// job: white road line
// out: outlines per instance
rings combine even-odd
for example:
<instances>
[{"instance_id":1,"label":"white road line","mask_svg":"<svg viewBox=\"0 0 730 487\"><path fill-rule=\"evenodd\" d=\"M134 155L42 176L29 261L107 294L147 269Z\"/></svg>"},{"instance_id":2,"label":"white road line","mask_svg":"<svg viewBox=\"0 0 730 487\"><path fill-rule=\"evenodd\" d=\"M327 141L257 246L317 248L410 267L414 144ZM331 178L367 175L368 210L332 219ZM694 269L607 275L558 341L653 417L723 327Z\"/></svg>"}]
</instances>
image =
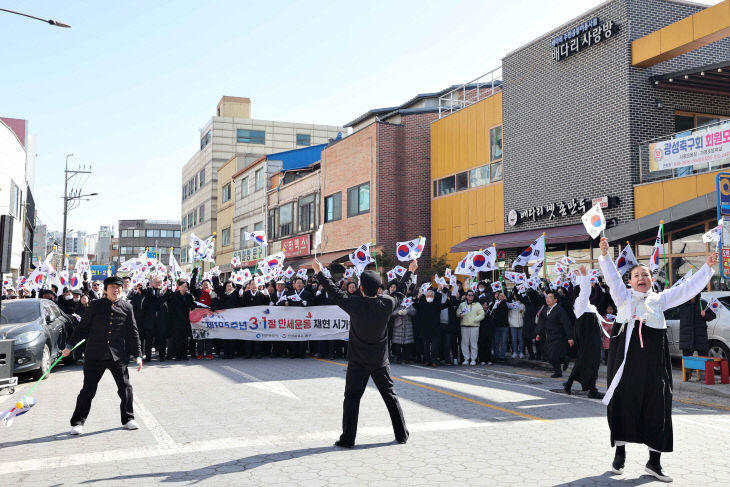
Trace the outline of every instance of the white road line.
<instances>
[{"instance_id":1,"label":"white road line","mask_svg":"<svg viewBox=\"0 0 730 487\"><path fill-rule=\"evenodd\" d=\"M222 366L222 368L228 371L251 381L252 382L244 383L245 386L253 388L285 397L296 400L301 400L284 385L278 381L265 381L231 366Z\"/></svg>"},{"instance_id":2,"label":"white road line","mask_svg":"<svg viewBox=\"0 0 730 487\"><path fill-rule=\"evenodd\" d=\"M198 441L180 445L176 448L154 447L145 447L122 450L112 450L101 452L82 453L53 457L31 459L14 462L0 463L0 476L22 472L40 470L50 470L68 467L138 459L182 454L187 455L207 451L214 451L230 449L260 447L279 447L287 445L296 445L300 447L304 444L321 443L321 447L326 450L342 431L326 431L294 435L288 434L259 437L236 437ZM420 433L491 427L503 427L504 423L492 421L488 422L460 419L456 420L409 424L408 428L411 433L416 432ZM390 426L364 427L358 429L359 444L364 444L363 438L382 437L393 439L393 431ZM540 424L532 421L509 422L509 428Z\"/></svg>"},{"instance_id":3,"label":"white road line","mask_svg":"<svg viewBox=\"0 0 730 487\"><path fill-rule=\"evenodd\" d=\"M143 422L146 427L152 434L159 448L166 450L175 449L179 449L180 445L171 437L156 419L144 406L140 401L136 395L134 398L134 407L136 415Z\"/></svg>"},{"instance_id":4,"label":"white road line","mask_svg":"<svg viewBox=\"0 0 730 487\"><path fill-rule=\"evenodd\" d=\"M571 403L552 403L548 404L542 404L524 405L514 406L518 409L519 409L542 408L556 406L568 405Z\"/></svg>"}]
</instances>

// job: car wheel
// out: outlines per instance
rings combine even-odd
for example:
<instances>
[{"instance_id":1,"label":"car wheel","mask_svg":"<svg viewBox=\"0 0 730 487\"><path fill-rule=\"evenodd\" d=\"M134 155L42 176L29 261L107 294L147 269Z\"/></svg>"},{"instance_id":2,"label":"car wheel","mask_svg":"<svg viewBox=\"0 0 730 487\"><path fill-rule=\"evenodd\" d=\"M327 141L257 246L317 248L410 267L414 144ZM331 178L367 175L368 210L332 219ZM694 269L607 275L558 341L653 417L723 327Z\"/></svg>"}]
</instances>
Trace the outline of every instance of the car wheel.
<instances>
[{"instance_id":1,"label":"car wheel","mask_svg":"<svg viewBox=\"0 0 730 487\"><path fill-rule=\"evenodd\" d=\"M723 343L719 341L712 340L709 344L708 356L715 358L730 359L730 348Z\"/></svg>"},{"instance_id":2,"label":"car wheel","mask_svg":"<svg viewBox=\"0 0 730 487\"><path fill-rule=\"evenodd\" d=\"M30 373L34 380L39 380L49 369L51 365L51 357L50 350L47 344L45 344L43 350L41 360L40 367L32 372Z\"/></svg>"}]
</instances>

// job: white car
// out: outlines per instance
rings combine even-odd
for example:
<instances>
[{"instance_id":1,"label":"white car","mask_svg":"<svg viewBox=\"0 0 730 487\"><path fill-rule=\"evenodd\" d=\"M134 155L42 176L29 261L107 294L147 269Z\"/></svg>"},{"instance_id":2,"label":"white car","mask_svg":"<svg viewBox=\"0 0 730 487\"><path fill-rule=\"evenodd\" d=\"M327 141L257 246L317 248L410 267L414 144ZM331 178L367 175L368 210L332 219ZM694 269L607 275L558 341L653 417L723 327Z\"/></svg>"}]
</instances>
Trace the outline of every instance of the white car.
<instances>
[{"instance_id":1,"label":"white car","mask_svg":"<svg viewBox=\"0 0 730 487\"><path fill-rule=\"evenodd\" d=\"M707 306L707 298L716 298L720 303L720 310L713 310L717 316L715 319L707 323L709 345L708 356L730 359L730 292L713 291L715 292L702 292L702 300L703 306ZM679 309L676 307L665 311L665 316L668 329L669 350L672 357L679 357L683 356L680 346L679 319Z\"/></svg>"}]
</instances>

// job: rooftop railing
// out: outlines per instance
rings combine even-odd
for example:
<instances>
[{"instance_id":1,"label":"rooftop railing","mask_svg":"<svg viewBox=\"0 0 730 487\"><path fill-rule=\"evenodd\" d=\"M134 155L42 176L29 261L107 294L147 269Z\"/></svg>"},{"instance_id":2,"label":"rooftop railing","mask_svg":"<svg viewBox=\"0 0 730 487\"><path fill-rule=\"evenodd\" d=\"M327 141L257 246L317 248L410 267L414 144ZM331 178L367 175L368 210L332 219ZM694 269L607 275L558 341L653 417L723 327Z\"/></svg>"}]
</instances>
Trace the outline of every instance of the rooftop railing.
<instances>
[{"instance_id":1,"label":"rooftop railing","mask_svg":"<svg viewBox=\"0 0 730 487\"><path fill-rule=\"evenodd\" d=\"M439 118L443 117L474 104L494 94L502 89L502 68L501 66L474 79L469 82L454 89L439 98Z\"/></svg>"}]
</instances>

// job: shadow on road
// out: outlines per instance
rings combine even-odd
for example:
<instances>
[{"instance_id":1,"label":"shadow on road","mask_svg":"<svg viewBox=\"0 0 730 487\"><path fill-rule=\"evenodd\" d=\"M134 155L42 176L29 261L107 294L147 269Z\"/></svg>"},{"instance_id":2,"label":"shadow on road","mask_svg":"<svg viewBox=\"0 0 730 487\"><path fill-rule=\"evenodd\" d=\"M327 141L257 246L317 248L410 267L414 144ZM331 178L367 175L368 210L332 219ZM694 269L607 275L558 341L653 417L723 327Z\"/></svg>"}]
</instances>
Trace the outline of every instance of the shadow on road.
<instances>
[{"instance_id":1,"label":"shadow on road","mask_svg":"<svg viewBox=\"0 0 730 487\"><path fill-rule=\"evenodd\" d=\"M90 484L102 482L163 477L157 479L156 482L179 482L183 480L189 480L194 483L203 481L219 475L242 472L273 463L301 458L308 456L336 451L340 451L344 454L348 451L332 446L327 446L260 454L207 466L192 470L184 470L164 472L155 472L125 475L87 480L82 484ZM393 441L356 445L355 450L361 450L391 446L397 443Z\"/></svg>"},{"instance_id":2,"label":"shadow on road","mask_svg":"<svg viewBox=\"0 0 730 487\"><path fill-rule=\"evenodd\" d=\"M8 442L0 442L0 448L7 448L22 445L42 443L74 439L79 438L71 435L67 432L59 433L42 437ZM121 428L119 427L106 429L82 434L86 437L118 430Z\"/></svg>"},{"instance_id":3,"label":"shadow on road","mask_svg":"<svg viewBox=\"0 0 730 487\"><path fill-rule=\"evenodd\" d=\"M647 475L643 475L638 478L627 478L624 476L618 476L607 470L604 474L581 478L553 486L556 487L574 487L589 486L593 487L598 486L631 486L642 485L657 480Z\"/></svg>"}]
</instances>

